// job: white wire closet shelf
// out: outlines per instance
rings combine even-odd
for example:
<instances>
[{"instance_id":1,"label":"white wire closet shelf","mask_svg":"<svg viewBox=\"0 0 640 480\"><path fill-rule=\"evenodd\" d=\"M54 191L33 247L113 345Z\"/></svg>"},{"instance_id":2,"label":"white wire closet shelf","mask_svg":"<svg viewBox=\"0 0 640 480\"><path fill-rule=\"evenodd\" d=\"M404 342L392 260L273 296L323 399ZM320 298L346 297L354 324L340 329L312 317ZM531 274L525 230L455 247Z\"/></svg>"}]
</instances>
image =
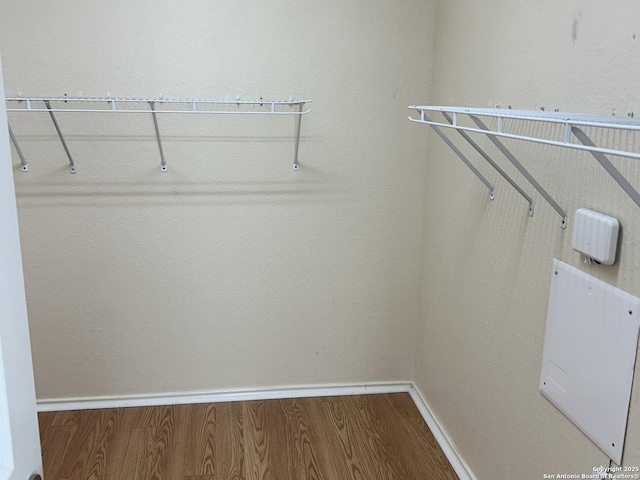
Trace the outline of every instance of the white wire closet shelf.
<instances>
[{"instance_id":1,"label":"white wire closet shelf","mask_svg":"<svg viewBox=\"0 0 640 480\"><path fill-rule=\"evenodd\" d=\"M438 135L471 170L490 191L490 200L494 199L495 191L493 186L443 132L441 128L454 129L529 203L529 215L533 216L534 211L532 198L494 162L492 158L472 139L469 133L485 134L489 139L554 209L561 216L561 228L567 228L567 213L515 157L498 138L504 138L527 141L589 152L640 208L640 194L611 162L606 155L616 155L640 160L640 153L635 151L598 146L584 130L586 128L597 128L618 131L640 131L640 119L635 119L631 115L622 117L614 116L558 112L547 112L540 110L523 110L415 105L408 107L418 113L419 118L408 117L412 122L430 125ZM562 131L561 139L551 138L554 132L549 133L548 129L537 136L538 129L528 134L514 133L506 128L510 121L540 122L546 124L560 125ZM466 126L460 123L461 117L470 119L477 127ZM444 120L434 120L430 117L432 113L441 114ZM487 118L493 121L491 128L485 122ZM574 136L578 142L572 141Z\"/></svg>"},{"instance_id":2,"label":"white wire closet shelf","mask_svg":"<svg viewBox=\"0 0 640 480\"><path fill-rule=\"evenodd\" d=\"M285 100L269 100L261 98L256 100L248 100L238 97L234 99L201 99L121 97L80 97L6 96L7 112L24 113L48 113L68 158L70 173L77 173L76 165L58 122L56 113L65 113L146 114L152 116L161 162L161 172L167 172L168 168L165 158L157 116L163 114L224 115L292 116L296 117L296 130L293 169L299 170L298 158L302 116L311 113L310 109L304 109L304 105L312 101L292 98ZM22 172L28 172L28 164L14 133L9 125L10 136L20 159Z\"/></svg>"}]
</instances>

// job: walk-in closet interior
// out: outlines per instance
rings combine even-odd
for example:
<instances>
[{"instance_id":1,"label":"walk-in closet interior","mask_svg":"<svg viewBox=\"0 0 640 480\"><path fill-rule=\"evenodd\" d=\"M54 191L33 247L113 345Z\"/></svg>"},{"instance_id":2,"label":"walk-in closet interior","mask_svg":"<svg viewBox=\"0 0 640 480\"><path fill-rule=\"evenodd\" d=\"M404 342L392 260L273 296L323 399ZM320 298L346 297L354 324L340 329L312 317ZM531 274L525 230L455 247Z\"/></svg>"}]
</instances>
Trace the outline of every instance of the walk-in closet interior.
<instances>
[{"instance_id":1,"label":"walk-in closet interior","mask_svg":"<svg viewBox=\"0 0 640 480\"><path fill-rule=\"evenodd\" d=\"M0 45L7 125L1 160L6 164L5 197L16 203L23 272L26 307L44 470L37 464L28 471L49 480L126 479L451 479L640 478L640 392L636 364L640 311L640 8L638 1L376 0L302 2L279 0L49 2L0 0ZM11 393L10 324L0 327L0 357L5 351L6 391ZM0 298L24 298L21 287Z\"/></svg>"}]
</instances>

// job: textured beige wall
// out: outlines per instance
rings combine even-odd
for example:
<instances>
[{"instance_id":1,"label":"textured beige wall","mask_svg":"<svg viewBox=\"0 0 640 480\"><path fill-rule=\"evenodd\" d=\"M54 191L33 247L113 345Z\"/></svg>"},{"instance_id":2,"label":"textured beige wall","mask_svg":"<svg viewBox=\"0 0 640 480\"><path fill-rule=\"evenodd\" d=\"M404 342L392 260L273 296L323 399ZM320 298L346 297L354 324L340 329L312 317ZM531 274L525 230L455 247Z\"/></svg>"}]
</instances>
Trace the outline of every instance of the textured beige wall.
<instances>
[{"instance_id":1,"label":"textured beige wall","mask_svg":"<svg viewBox=\"0 0 640 480\"><path fill-rule=\"evenodd\" d=\"M640 296L640 210L588 154L524 143L506 142L510 148L569 213L571 220L577 208L586 207L618 217L623 227L620 261L613 267L598 266L586 267L570 245L572 229L559 229L559 217L537 193L535 218L527 218L527 203L471 149L462 149L496 185L496 201L490 202L485 188L434 135L429 143L421 283L421 331L418 341L416 382L479 479L540 479L544 473L591 473L592 467L609 461L577 428L538 393L538 386L552 258L557 257L631 293ZM452 0L438 3L433 103L482 107L507 106L529 109L540 107L608 114L615 108L620 115L630 110L640 111L640 4L636 1L492 1ZM640 368L637 369L623 462L633 467L640 464ZM479 137L483 146L530 194L534 191L487 140ZM636 160L613 159L636 188L640 188L640 169ZM624 142L637 151L639 143L630 137L601 139ZM613 345L590 346L604 356ZM448 132L458 145L465 143L456 133Z\"/></svg>"},{"instance_id":2,"label":"textured beige wall","mask_svg":"<svg viewBox=\"0 0 640 480\"><path fill-rule=\"evenodd\" d=\"M427 0L324 2L270 1L137 1L0 2L0 44L8 93L188 97L309 97L314 112L304 118L300 151L302 170L292 172L294 118L160 117L170 172L161 175L151 116L59 116L78 166L78 175L69 176L64 155L47 115L11 116L11 121L31 164L29 174L15 173L38 396L43 398L152 393L302 384L410 380L413 375L421 228L426 142L406 120L406 105L429 92L435 5Z\"/></svg>"}]
</instances>

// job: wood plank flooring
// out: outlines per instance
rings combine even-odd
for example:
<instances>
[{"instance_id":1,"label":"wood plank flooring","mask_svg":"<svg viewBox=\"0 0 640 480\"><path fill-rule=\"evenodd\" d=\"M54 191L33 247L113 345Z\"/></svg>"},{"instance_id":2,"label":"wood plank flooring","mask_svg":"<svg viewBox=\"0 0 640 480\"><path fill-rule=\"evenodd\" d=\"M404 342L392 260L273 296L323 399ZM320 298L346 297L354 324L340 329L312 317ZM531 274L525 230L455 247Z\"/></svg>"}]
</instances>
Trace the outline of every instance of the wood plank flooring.
<instances>
[{"instance_id":1,"label":"wood plank flooring","mask_svg":"<svg viewBox=\"0 0 640 480\"><path fill-rule=\"evenodd\" d=\"M45 475L45 480L203 480L376 480L380 479L417 480L449 480L458 479L408 394L389 394L185 405L40 413L39 417Z\"/></svg>"}]
</instances>

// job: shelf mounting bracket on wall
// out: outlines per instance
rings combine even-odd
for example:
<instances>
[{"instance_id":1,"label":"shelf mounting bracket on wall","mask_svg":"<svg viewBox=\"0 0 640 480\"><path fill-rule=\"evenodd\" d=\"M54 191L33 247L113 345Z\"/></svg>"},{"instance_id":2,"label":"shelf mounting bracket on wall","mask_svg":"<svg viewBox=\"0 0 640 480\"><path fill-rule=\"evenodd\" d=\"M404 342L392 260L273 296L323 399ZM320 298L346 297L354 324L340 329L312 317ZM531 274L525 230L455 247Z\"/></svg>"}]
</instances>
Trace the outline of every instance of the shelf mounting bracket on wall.
<instances>
[{"instance_id":1,"label":"shelf mounting bracket on wall","mask_svg":"<svg viewBox=\"0 0 640 480\"><path fill-rule=\"evenodd\" d=\"M21 171L23 172L27 172L29 171L28 164L23 154L15 136L12 130L10 124L8 127L10 138L17 152L21 162Z\"/></svg>"},{"instance_id":2,"label":"shelf mounting bracket on wall","mask_svg":"<svg viewBox=\"0 0 640 480\"><path fill-rule=\"evenodd\" d=\"M514 181L502 170L481 147L465 132L460 130L456 130L496 171L529 203L529 216L533 217L534 211L534 204L532 198ZM444 117L451 125L455 125L454 119L445 112L441 112Z\"/></svg>"},{"instance_id":3,"label":"shelf mounting bracket on wall","mask_svg":"<svg viewBox=\"0 0 640 480\"><path fill-rule=\"evenodd\" d=\"M304 104L300 102L298 110L299 114L297 118L296 129L296 136L294 156L293 166L293 170L297 171L300 167L299 166L298 160L299 146L301 130L302 115L302 111Z\"/></svg>"},{"instance_id":4,"label":"shelf mounting bracket on wall","mask_svg":"<svg viewBox=\"0 0 640 480\"><path fill-rule=\"evenodd\" d=\"M50 116L55 128L61 142L68 158L70 166L69 165L69 170L71 174L76 174L76 167L63 135L50 104L50 100L43 100Z\"/></svg>"},{"instance_id":5,"label":"shelf mounting bracket on wall","mask_svg":"<svg viewBox=\"0 0 640 480\"><path fill-rule=\"evenodd\" d=\"M640 195L636 189L630 184L622 174L610 161L603 153L591 150L590 152L607 172L629 196L633 200L636 205L640 207ZM584 131L572 125L571 131L582 144L588 146L597 147Z\"/></svg>"},{"instance_id":6,"label":"shelf mounting bracket on wall","mask_svg":"<svg viewBox=\"0 0 640 480\"><path fill-rule=\"evenodd\" d=\"M489 129L476 115L469 115L472 121L481 129L487 132L487 136L489 139L532 185L553 208L561 216L561 227L564 229L567 225L567 214L560 206L535 179L528 171L515 157L496 136L491 134ZM502 131L502 122L499 122L498 130Z\"/></svg>"},{"instance_id":7,"label":"shelf mounting bracket on wall","mask_svg":"<svg viewBox=\"0 0 640 480\"><path fill-rule=\"evenodd\" d=\"M168 170L168 168L165 159L159 128L155 107L155 101L148 101L151 109L154 125L160 155L161 159L161 164L160 171L165 174Z\"/></svg>"},{"instance_id":8,"label":"shelf mounting bracket on wall","mask_svg":"<svg viewBox=\"0 0 640 480\"><path fill-rule=\"evenodd\" d=\"M452 142L437 126L432 124L432 127L435 132L449 147L476 176L489 190L490 194L490 200L494 200L495 196L495 190L493 186ZM421 119L424 120L431 121L424 111L421 111Z\"/></svg>"}]
</instances>

